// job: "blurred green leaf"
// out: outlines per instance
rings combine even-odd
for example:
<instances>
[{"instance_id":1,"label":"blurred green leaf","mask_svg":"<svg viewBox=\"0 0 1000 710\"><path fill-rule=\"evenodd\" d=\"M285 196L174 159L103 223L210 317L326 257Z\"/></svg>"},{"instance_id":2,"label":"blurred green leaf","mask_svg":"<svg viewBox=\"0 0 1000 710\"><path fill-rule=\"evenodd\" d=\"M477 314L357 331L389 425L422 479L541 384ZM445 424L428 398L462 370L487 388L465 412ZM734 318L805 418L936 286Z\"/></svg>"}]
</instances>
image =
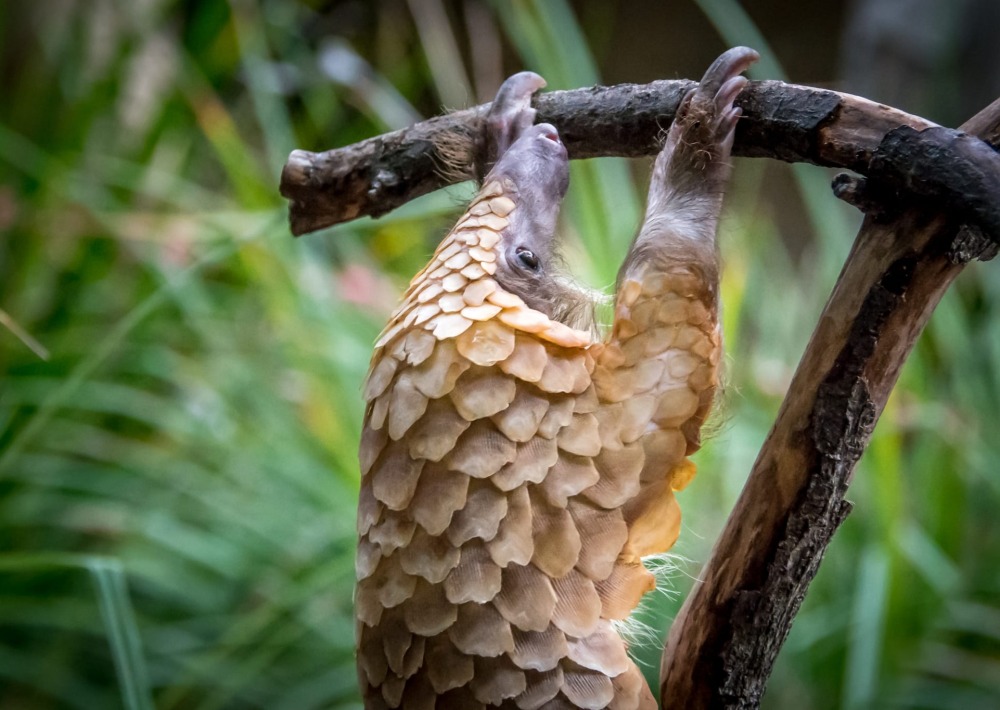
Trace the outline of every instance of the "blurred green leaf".
<instances>
[{"instance_id":1,"label":"blurred green leaf","mask_svg":"<svg viewBox=\"0 0 1000 710\"><path fill-rule=\"evenodd\" d=\"M152 710L153 704L141 641L134 612L129 598L124 570L119 560L110 558L59 553L2 553L0 557L0 574L36 572L48 568L69 568L87 572L90 577L107 640L110 645L123 705L128 710Z\"/></svg>"}]
</instances>

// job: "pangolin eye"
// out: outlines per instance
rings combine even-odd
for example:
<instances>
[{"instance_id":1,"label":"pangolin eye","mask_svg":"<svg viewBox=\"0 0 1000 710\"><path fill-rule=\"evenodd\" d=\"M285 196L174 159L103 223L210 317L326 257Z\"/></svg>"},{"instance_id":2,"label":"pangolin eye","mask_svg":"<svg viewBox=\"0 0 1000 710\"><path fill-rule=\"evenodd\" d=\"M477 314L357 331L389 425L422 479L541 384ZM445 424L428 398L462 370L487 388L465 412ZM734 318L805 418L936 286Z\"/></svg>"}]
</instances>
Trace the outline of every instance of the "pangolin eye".
<instances>
[{"instance_id":1,"label":"pangolin eye","mask_svg":"<svg viewBox=\"0 0 1000 710\"><path fill-rule=\"evenodd\" d=\"M518 247L516 250L516 254L519 260L524 266L533 271L539 270L539 261L536 255L530 250L525 247Z\"/></svg>"}]
</instances>

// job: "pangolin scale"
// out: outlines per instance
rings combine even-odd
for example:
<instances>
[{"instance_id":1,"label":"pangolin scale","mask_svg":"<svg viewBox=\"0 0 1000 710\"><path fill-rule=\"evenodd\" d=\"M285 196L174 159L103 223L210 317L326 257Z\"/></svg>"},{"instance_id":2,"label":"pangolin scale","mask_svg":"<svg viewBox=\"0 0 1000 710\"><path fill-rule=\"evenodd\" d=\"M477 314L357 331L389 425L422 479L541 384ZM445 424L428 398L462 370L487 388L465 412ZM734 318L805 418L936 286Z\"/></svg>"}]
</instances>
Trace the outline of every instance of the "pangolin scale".
<instances>
[{"instance_id":1,"label":"pangolin scale","mask_svg":"<svg viewBox=\"0 0 1000 710\"><path fill-rule=\"evenodd\" d=\"M738 110L731 103L746 81L738 76L757 54L739 47L719 58L684 104L655 165L646 220L619 275L612 329L602 341L583 320L540 297L542 280L555 277L537 265L539 246L525 258L521 234L553 217L565 187L565 151L551 125L531 126L530 94L542 84L535 74L516 75L501 90L491 115L500 119L492 147L497 162L467 210L411 284L377 342L363 395L367 404L360 453L356 610L359 676L366 708L654 708L654 698L614 628L656 584L641 558L670 549L679 534L680 514L674 493L688 484L696 470L689 460L717 388L721 341L717 316L718 269L714 235ZM552 176L544 190L534 183L542 173ZM517 169L528 159L541 167Z\"/></svg>"}]
</instances>

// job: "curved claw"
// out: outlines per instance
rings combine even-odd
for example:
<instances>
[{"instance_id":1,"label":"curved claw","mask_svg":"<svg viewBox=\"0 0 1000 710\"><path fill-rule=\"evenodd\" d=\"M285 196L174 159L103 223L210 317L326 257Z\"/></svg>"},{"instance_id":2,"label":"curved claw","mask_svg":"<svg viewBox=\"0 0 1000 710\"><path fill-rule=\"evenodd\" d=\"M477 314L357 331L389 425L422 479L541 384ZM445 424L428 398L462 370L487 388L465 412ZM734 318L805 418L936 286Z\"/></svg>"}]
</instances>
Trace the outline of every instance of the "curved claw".
<instances>
[{"instance_id":1,"label":"curved claw","mask_svg":"<svg viewBox=\"0 0 1000 710\"><path fill-rule=\"evenodd\" d=\"M736 47L726 51L715 60L705 73L700 83L685 96L679 107L667 141L678 142L683 132L688 131L687 142L709 148L709 152L719 149L718 157L727 158L733 142L735 126L742 113L741 109L733 106L733 102L749 81L740 74L759 59L759 53L747 47ZM698 114L698 120L689 120L694 114Z\"/></svg>"},{"instance_id":2,"label":"curved claw","mask_svg":"<svg viewBox=\"0 0 1000 710\"><path fill-rule=\"evenodd\" d=\"M488 168L494 164L522 133L533 124L536 113L531 106L531 98L537 91L546 86L545 80L535 72L525 71L513 75L504 81L497 93L486 118Z\"/></svg>"},{"instance_id":3,"label":"curved claw","mask_svg":"<svg viewBox=\"0 0 1000 710\"><path fill-rule=\"evenodd\" d=\"M715 95L715 102L717 111L723 111L732 104L736 97L748 83L748 79L740 74L729 78L724 82Z\"/></svg>"},{"instance_id":4,"label":"curved claw","mask_svg":"<svg viewBox=\"0 0 1000 710\"><path fill-rule=\"evenodd\" d=\"M701 80L697 91L702 94L706 94L714 96L718 94L728 80L737 76L747 69L761 57L757 51L747 47L740 46L729 49L718 57L709 67Z\"/></svg>"},{"instance_id":5,"label":"curved claw","mask_svg":"<svg viewBox=\"0 0 1000 710\"><path fill-rule=\"evenodd\" d=\"M547 84L543 77L531 71L522 71L507 78L499 89L490 110L491 115L499 111L508 111L513 104L518 104L522 107L528 106L531 96Z\"/></svg>"}]
</instances>

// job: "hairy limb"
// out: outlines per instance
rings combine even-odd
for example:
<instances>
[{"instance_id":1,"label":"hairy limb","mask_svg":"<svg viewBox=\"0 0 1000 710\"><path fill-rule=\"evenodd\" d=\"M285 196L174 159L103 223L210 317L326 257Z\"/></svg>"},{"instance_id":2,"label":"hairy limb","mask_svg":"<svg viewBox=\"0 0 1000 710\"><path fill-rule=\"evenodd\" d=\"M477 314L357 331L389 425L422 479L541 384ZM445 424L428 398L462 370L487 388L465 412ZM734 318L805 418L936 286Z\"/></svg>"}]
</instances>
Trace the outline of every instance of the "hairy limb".
<instances>
[{"instance_id":1,"label":"hairy limb","mask_svg":"<svg viewBox=\"0 0 1000 710\"><path fill-rule=\"evenodd\" d=\"M723 195L731 170L729 161L739 109L732 103L747 81L739 75L758 57L755 51L740 47L727 51L709 68L700 84L685 97L654 166L645 221L621 269L613 330L594 376L602 398L617 405L626 428L621 437L626 447L637 441L643 451L642 492L627 505L626 516L631 528L626 553L637 557L666 551L678 535L680 515L673 493L684 486L695 471L685 457L699 447L701 426L715 397L721 343L717 317L718 267L715 234Z\"/></svg>"}]
</instances>

